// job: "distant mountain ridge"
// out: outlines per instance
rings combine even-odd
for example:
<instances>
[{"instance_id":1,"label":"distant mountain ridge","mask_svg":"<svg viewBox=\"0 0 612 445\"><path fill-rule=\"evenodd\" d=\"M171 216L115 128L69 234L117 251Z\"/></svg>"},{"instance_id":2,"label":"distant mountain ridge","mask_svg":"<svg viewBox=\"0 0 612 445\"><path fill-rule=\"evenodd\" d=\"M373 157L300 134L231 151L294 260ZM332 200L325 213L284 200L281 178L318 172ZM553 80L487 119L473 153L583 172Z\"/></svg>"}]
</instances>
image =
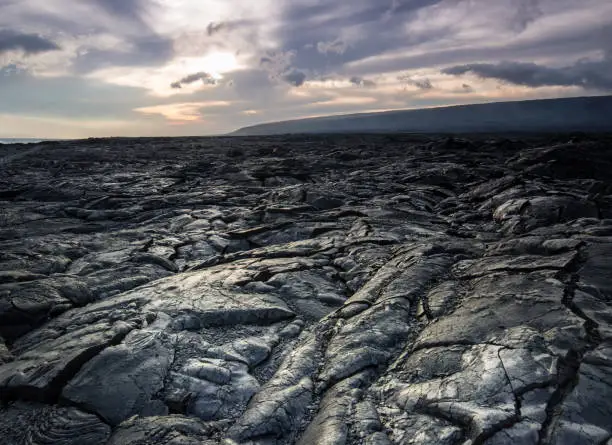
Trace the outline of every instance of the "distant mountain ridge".
<instances>
[{"instance_id":1,"label":"distant mountain ridge","mask_svg":"<svg viewBox=\"0 0 612 445\"><path fill-rule=\"evenodd\" d=\"M358 133L403 132L426 133L468 133L513 132L612 131L612 96L594 96L588 97L566 98L490 103L410 110L403 110L328 116L267 123L242 128L230 134L236 136L312 133Z\"/></svg>"}]
</instances>

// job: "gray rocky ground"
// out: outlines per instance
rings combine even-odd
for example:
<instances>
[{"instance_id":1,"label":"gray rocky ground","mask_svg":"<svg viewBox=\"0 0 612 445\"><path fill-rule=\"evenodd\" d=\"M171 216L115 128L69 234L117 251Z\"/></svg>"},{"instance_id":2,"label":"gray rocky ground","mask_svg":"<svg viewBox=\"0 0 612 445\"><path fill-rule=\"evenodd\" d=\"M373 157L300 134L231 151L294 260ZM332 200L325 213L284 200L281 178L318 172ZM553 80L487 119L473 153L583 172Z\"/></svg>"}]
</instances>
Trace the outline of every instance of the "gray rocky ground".
<instances>
[{"instance_id":1,"label":"gray rocky ground","mask_svg":"<svg viewBox=\"0 0 612 445\"><path fill-rule=\"evenodd\" d=\"M254 138L89 140L0 149L0 443L8 445L174 445L211 444L241 445L575 444L612 445L612 140L601 137L455 139L400 136L354 136Z\"/></svg>"}]
</instances>

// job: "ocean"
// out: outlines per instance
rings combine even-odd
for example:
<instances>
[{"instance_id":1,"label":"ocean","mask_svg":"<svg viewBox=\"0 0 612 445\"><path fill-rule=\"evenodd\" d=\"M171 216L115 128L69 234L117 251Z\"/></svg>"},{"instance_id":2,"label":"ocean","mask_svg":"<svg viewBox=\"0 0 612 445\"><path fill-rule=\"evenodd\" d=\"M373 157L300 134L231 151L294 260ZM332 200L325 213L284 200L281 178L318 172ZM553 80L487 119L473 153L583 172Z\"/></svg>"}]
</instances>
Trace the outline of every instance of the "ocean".
<instances>
[{"instance_id":1,"label":"ocean","mask_svg":"<svg viewBox=\"0 0 612 445\"><path fill-rule=\"evenodd\" d=\"M20 138L0 138L0 144L10 144L23 143L27 144L32 143L38 143L43 141L42 139Z\"/></svg>"}]
</instances>

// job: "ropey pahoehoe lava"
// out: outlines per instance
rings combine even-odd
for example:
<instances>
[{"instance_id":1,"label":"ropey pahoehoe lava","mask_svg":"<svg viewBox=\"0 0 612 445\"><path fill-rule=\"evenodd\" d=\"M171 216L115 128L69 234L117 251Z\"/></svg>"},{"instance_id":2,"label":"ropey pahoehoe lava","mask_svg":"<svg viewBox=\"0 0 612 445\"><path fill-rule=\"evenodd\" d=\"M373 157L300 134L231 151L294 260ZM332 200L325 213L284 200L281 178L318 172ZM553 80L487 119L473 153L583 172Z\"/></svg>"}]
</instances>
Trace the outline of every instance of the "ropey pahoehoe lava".
<instances>
[{"instance_id":1,"label":"ropey pahoehoe lava","mask_svg":"<svg viewBox=\"0 0 612 445\"><path fill-rule=\"evenodd\" d=\"M147 445L152 444L299 445L612 444L612 139L605 136L446 137L403 135L315 135L231 138L98 139L0 147L0 443L8 445Z\"/></svg>"}]
</instances>

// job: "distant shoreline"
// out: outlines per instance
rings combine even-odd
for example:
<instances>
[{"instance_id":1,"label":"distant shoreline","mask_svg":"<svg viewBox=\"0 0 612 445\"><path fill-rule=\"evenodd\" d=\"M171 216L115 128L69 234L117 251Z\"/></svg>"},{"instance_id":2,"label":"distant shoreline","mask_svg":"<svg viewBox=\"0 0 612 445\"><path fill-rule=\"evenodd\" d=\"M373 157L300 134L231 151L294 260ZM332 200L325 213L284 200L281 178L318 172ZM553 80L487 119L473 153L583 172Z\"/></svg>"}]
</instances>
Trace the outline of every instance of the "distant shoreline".
<instances>
[{"instance_id":1,"label":"distant shoreline","mask_svg":"<svg viewBox=\"0 0 612 445\"><path fill-rule=\"evenodd\" d=\"M31 144L38 143L46 141L50 141L52 139L44 139L24 138L0 138L0 144Z\"/></svg>"}]
</instances>

